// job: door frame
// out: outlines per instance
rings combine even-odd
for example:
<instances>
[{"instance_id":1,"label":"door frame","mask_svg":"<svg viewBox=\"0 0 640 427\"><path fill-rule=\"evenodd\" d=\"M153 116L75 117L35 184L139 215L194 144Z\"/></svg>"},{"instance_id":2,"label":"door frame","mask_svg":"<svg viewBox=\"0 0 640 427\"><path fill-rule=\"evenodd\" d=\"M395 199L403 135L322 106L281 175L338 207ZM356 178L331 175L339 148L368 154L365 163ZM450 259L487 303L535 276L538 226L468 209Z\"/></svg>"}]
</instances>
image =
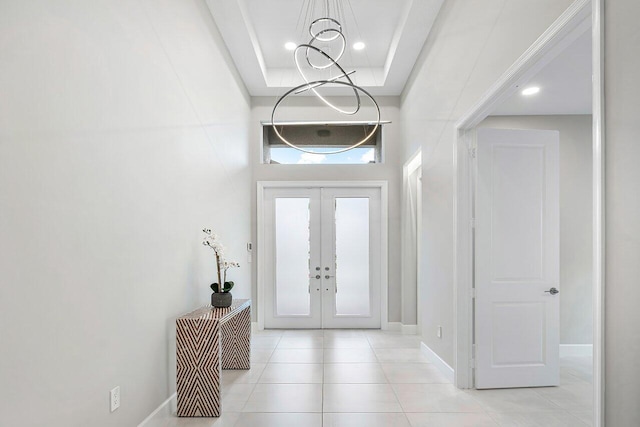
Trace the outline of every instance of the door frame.
<instances>
[{"instance_id":1,"label":"door frame","mask_svg":"<svg viewBox=\"0 0 640 427\"><path fill-rule=\"evenodd\" d=\"M417 246L416 251L416 288L415 293L411 292L407 289L406 278L406 272L408 267L404 256L402 252L404 248L405 230L407 218L406 199L408 192L407 188L409 177L417 170L422 168L422 150L420 147L405 163L403 167L403 184L401 222L401 263L402 303L401 317L402 323L402 332L409 334L421 334L421 318L422 310L421 297L422 293L421 288L421 267L420 267L422 248L422 184L421 186L422 176L419 177L417 192L416 221ZM405 295L415 296L416 304L416 324L405 324Z\"/></svg>"},{"instance_id":2,"label":"door frame","mask_svg":"<svg viewBox=\"0 0 640 427\"><path fill-rule=\"evenodd\" d=\"M471 160L475 153L475 129L494 109L518 90L518 86L526 82L580 35L591 26L592 33L593 73L592 100L593 134L593 308L593 353L594 427L604 427L604 290L605 286L604 269L605 252L604 243L604 155L605 149L604 126L604 92L603 73L604 57L603 0L576 0L493 85L456 124L454 143L454 266L454 357L455 385L460 388L473 388L473 305L474 255L473 228L474 208L473 191L475 171Z\"/></svg>"},{"instance_id":3,"label":"door frame","mask_svg":"<svg viewBox=\"0 0 640 427\"><path fill-rule=\"evenodd\" d=\"M257 305L257 330L264 330L265 319L264 314L266 277L265 276L265 240L264 235L265 231L264 216L264 191L268 188L298 188L302 187L319 188L325 187L340 188L379 188L381 200L381 252L380 309L381 329L385 330L389 328L388 315L388 198L388 181L257 181L257 188Z\"/></svg>"}]
</instances>

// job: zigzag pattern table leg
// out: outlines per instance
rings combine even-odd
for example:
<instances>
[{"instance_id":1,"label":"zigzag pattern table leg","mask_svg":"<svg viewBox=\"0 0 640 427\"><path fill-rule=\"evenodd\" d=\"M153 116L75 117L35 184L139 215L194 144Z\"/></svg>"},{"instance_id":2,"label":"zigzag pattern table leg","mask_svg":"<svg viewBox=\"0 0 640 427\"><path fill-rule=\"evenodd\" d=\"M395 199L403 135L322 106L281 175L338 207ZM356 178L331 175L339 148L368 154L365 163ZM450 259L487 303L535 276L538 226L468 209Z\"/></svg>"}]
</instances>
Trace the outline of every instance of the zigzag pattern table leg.
<instances>
[{"instance_id":1,"label":"zigzag pattern table leg","mask_svg":"<svg viewBox=\"0 0 640 427\"><path fill-rule=\"evenodd\" d=\"M250 353L251 325L250 310L251 300L234 300L231 306L226 308L212 307L208 305L180 317L176 321L177 373L176 377L178 401L177 412L178 417L219 417L221 412L221 369L250 369Z\"/></svg>"},{"instance_id":2,"label":"zigzag pattern table leg","mask_svg":"<svg viewBox=\"0 0 640 427\"><path fill-rule=\"evenodd\" d=\"M222 324L221 330L222 338L222 369L250 369L251 330L251 315L249 306Z\"/></svg>"},{"instance_id":3,"label":"zigzag pattern table leg","mask_svg":"<svg viewBox=\"0 0 640 427\"><path fill-rule=\"evenodd\" d=\"M181 417L220 417L220 381L221 375L220 332L220 324L218 320L192 319L177 319L177 344L177 415Z\"/></svg>"}]
</instances>

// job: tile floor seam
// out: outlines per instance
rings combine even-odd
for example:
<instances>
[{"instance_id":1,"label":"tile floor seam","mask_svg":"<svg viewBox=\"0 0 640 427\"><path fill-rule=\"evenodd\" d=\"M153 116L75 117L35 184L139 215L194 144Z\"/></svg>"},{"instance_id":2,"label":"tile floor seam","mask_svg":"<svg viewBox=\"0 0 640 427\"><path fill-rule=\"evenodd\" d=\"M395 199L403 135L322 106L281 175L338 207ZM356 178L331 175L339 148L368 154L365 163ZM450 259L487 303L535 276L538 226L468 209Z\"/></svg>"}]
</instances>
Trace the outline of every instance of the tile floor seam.
<instances>
[{"instance_id":1,"label":"tile floor seam","mask_svg":"<svg viewBox=\"0 0 640 427\"><path fill-rule=\"evenodd\" d=\"M567 409L566 409L550 399L544 395L539 393L537 390L541 388L533 388L534 393L538 396L547 401L553 405L555 405L559 410L563 411L567 411ZM561 386L556 386L559 387Z\"/></svg>"}]
</instances>

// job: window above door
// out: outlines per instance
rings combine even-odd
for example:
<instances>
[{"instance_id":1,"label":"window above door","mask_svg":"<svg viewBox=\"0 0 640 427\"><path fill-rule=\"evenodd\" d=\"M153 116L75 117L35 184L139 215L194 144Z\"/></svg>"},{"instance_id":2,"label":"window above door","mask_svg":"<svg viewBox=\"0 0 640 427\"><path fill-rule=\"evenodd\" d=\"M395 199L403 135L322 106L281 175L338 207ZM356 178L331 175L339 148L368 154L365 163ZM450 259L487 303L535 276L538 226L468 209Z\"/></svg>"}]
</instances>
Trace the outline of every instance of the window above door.
<instances>
[{"instance_id":1,"label":"window above door","mask_svg":"<svg viewBox=\"0 0 640 427\"><path fill-rule=\"evenodd\" d=\"M278 136L270 124L263 124L263 144L262 159L264 164L363 164L382 163L382 127L378 128L372 137L358 147L338 154L322 154L345 148L360 140L374 129L374 125L367 124L287 124L278 126L278 130L283 136L303 149L319 153L315 154L306 153L295 149L284 143Z\"/></svg>"}]
</instances>

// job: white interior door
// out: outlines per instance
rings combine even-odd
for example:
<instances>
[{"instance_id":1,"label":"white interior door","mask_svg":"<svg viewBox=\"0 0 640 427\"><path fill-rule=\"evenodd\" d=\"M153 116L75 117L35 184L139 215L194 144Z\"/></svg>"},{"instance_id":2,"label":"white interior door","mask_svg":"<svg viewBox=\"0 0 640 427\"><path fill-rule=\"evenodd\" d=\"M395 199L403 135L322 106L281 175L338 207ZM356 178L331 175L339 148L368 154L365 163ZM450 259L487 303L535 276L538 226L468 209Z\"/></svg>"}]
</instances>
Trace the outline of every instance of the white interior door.
<instances>
[{"instance_id":1,"label":"white interior door","mask_svg":"<svg viewBox=\"0 0 640 427\"><path fill-rule=\"evenodd\" d=\"M267 188L264 193L265 265L265 328L379 328L381 324L380 314L381 260L381 188L319 188Z\"/></svg>"},{"instance_id":2,"label":"white interior door","mask_svg":"<svg viewBox=\"0 0 640 427\"><path fill-rule=\"evenodd\" d=\"M555 292L559 287L559 134L555 131L479 129L477 136L477 178L476 201L475 268L476 301L475 306L476 388L495 388L549 386L559 385L559 295Z\"/></svg>"}]
</instances>

